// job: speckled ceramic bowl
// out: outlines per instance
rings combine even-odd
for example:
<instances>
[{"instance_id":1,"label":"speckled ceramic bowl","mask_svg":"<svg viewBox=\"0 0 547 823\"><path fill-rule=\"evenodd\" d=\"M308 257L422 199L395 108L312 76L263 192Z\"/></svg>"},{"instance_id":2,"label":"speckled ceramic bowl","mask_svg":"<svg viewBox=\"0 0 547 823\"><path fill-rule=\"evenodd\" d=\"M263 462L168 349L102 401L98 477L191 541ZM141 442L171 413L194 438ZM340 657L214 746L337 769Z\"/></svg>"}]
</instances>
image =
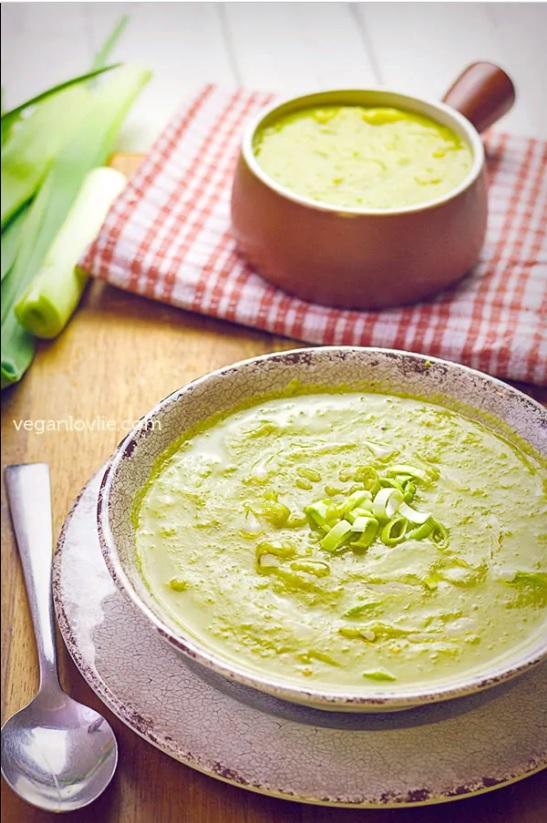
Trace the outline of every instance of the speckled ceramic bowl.
<instances>
[{"instance_id":1,"label":"speckled ceramic bowl","mask_svg":"<svg viewBox=\"0 0 547 823\"><path fill-rule=\"evenodd\" d=\"M323 709L354 711L390 711L462 696L484 689L524 672L547 656L547 638L536 636L499 662L487 665L481 671L455 676L433 686L396 688L386 685L365 692L335 691L307 685L301 686L231 661L201 643L170 620L145 586L135 562L135 545L131 511L134 498L146 481L156 458L187 429L217 412L227 411L244 400L282 389L294 378L309 386L360 388L365 384L375 391L406 394L428 401L439 402L484 422L501 433L513 432L537 451L547 455L547 411L533 400L500 381L460 365L411 353L370 348L324 347L276 353L237 363L196 380L170 395L149 412L121 443L114 454L103 477L98 502L98 526L102 550L109 570L116 584L167 641L187 656L230 679L283 699Z\"/></svg>"}]
</instances>

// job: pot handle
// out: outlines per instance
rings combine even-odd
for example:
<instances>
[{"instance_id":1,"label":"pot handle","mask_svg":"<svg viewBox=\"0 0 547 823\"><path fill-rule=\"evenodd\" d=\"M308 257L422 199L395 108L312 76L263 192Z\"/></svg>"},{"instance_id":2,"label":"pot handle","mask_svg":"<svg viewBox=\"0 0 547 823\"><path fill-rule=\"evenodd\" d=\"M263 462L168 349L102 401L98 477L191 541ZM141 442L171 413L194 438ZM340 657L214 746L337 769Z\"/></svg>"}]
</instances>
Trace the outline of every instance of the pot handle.
<instances>
[{"instance_id":1,"label":"pot handle","mask_svg":"<svg viewBox=\"0 0 547 823\"><path fill-rule=\"evenodd\" d=\"M480 61L469 65L454 82L444 96L443 101L454 108L467 117L479 132L483 131L504 115L513 105L516 95L512 80L501 68L494 64Z\"/></svg>"}]
</instances>

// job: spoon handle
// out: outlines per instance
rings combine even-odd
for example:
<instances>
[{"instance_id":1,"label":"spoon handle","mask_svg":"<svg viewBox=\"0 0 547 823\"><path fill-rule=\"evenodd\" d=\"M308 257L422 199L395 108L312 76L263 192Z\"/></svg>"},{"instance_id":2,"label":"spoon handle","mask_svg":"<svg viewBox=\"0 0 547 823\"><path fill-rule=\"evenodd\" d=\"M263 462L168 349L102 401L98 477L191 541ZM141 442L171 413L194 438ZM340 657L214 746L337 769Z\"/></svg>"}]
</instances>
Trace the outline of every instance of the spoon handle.
<instances>
[{"instance_id":1,"label":"spoon handle","mask_svg":"<svg viewBox=\"0 0 547 823\"><path fill-rule=\"evenodd\" d=\"M49 466L44 463L9 465L5 470L5 482L13 526L23 570L29 605L33 623L40 668L40 691L46 685L58 684L52 593L52 521Z\"/></svg>"}]
</instances>

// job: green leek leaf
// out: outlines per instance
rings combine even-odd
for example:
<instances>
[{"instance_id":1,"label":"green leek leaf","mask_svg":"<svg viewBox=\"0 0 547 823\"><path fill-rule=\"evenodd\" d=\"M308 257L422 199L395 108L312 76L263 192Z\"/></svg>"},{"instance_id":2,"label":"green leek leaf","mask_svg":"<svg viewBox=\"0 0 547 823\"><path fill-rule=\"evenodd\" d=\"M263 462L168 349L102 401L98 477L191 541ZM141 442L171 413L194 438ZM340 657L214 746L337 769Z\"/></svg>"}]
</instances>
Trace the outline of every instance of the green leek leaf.
<instances>
[{"instance_id":1,"label":"green leek leaf","mask_svg":"<svg viewBox=\"0 0 547 823\"><path fill-rule=\"evenodd\" d=\"M120 20L99 51L90 71L64 81L25 101L14 109L2 113L2 175L1 224L3 228L10 219L35 193L57 153L70 138L76 128L87 120L89 98L86 93L90 90L82 86L95 78L118 67L119 63L106 66L106 61L129 19L124 16ZM28 117L21 117L28 108L32 109Z\"/></svg>"},{"instance_id":2,"label":"green leek leaf","mask_svg":"<svg viewBox=\"0 0 547 823\"><path fill-rule=\"evenodd\" d=\"M62 147L67 142L84 120L90 101L90 92L81 85L54 96L40 105L26 118L21 120L14 129L3 147L2 163L1 223L3 229L16 212L33 197L43 180L52 162Z\"/></svg>"},{"instance_id":3,"label":"green leek leaf","mask_svg":"<svg viewBox=\"0 0 547 823\"><path fill-rule=\"evenodd\" d=\"M2 388L20 380L32 360L34 353L34 339L19 323L14 314L13 306L19 292L13 265L2 280L1 289L1 384Z\"/></svg>"},{"instance_id":4,"label":"green leek leaf","mask_svg":"<svg viewBox=\"0 0 547 823\"><path fill-rule=\"evenodd\" d=\"M10 119L21 114L28 108L32 107L65 90L71 87L88 81L93 78L110 71L120 66L120 62L106 66L104 65L97 66L88 72L76 76L51 87L18 105L18 106L1 114L2 123L9 123Z\"/></svg>"},{"instance_id":5,"label":"green leek leaf","mask_svg":"<svg viewBox=\"0 0 547 823\"><path fill-rule=\"evenodd\" d=\"M128 24L129 18L127 15L123 15L116 24L113 30L104 43L95 57L92 67L92 71L100 69L105 66L118 40Z\"/></svg>"},{"instance_id":6,"label":"green leek leaf","mask_svg":"<svg viewBox=\"0 0 547 823\"><path fill-rule=\"evenodd\" d=\"M378 681L395 681L396 677L388 671L381 669L371 670L363 672L363 677L373 680Z\"/></svg>"},{"instance_id":7,"label":"green leek leaf","mask_svg":"<svg viewBox=\"0 0 547 823\"><path fill-rule=\"evenodd\" d=\"M1 385L2 389L20 380L32 361L34 354L35 346L34 339L18 322L12 310L1 327Z\"/></svg>"},{"instance_id":8,"label":"green leek leaf","mask_svg":"<svg viewBox=\"0 0 547 823\"><path fill-rule=\"evenodd\" d=\"M3 281L13 266L18 252L22 230L28 207L24 206L13 218L2 232L1 237L1 280Z\"/></svg>"}]
</instances>

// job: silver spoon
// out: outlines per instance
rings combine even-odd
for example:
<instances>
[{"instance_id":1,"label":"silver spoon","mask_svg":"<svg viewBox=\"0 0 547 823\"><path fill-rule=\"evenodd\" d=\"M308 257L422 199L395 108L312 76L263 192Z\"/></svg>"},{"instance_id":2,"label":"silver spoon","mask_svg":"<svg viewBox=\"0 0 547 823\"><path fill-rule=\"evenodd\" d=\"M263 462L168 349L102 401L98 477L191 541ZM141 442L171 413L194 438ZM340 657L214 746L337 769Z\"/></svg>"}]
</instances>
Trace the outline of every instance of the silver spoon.
<instances>
[{"instance_id":1,"label":"silver spoon","mask_svg":"<svg viewBox=\"0 0 547 823\"><path fill-rule=\"evenodd\" d=\"M70 698L61 688L58 680L52 596L52 534L49 469L46 463L8 466L4 473L11 515L22 565L34 629L39 660L40 682L38 693L34 700L7 720L2 728L1 757L2 775L14 791L32 805L53 812L71 811L87 805L97 798L109 784L116 768L118 755L116 739L110 725L100 714Z\"/></svg>"}]
</instances>

